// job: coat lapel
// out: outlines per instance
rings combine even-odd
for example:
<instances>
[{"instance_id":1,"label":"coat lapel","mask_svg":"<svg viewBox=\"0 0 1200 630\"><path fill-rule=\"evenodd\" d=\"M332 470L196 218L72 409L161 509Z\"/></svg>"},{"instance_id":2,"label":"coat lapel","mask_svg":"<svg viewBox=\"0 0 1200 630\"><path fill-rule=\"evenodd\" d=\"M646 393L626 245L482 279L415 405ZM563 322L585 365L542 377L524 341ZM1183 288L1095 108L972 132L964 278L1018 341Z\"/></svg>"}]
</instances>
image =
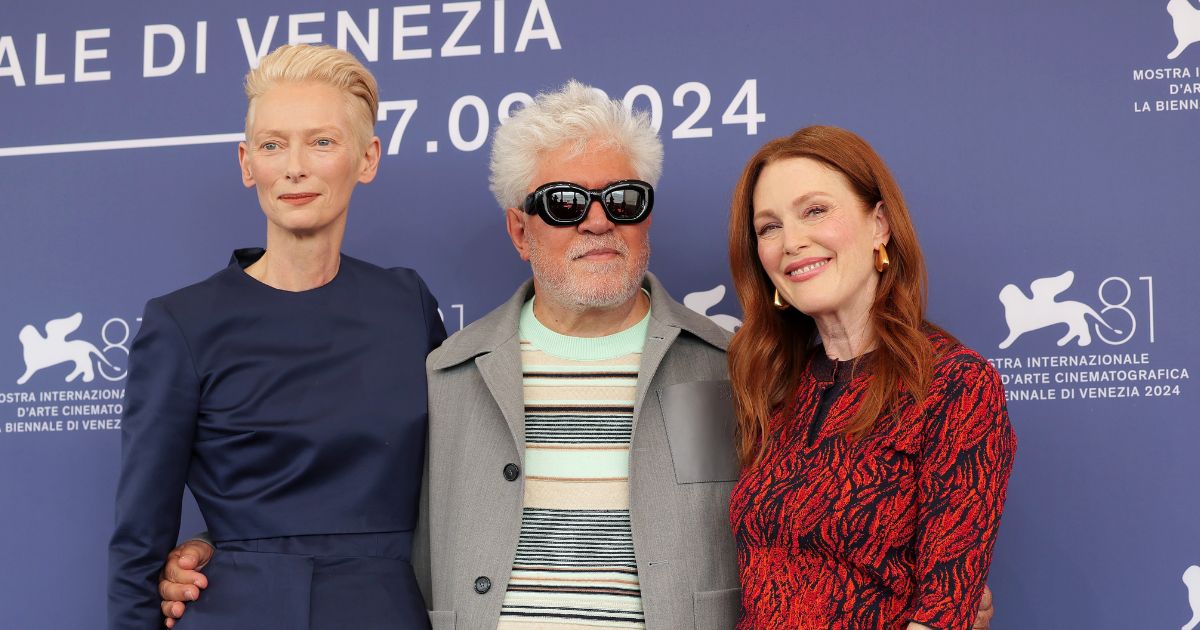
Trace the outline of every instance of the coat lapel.
<instances>
[{"instance_id":1,"label":"coat lapel","mask_svg":"<svg viewBox=\"0 0 1200 630\"><path fill-rule=\"evenodd\" d=\"M430 356L428 366L432 371L450 369L472 360L509 427L516 446L523 459L524 451L524 413L521 358L518 331L521 308L532 293L532 281L526 281L507 302L452 336Z\"/></svg>"},{"instance_id":2,"label":"coat lapel","mask_svg":"<svg viewBox=\"0 0 1200 630\"><path fill-rule=\"evenodd\" d=\"M652 312L651 320L648 327L639 369L635 397L632 431L636 433L638 421L643 404L651 382L668 350L680 333L680 327L670 325L654 317Z\"/></svg>"},{"instance_id":3,"label":"coat lapel","mask_svg":"<svg viewBox=\"0 0 1200 630\"><path fill-rule=\"evenodd\" d=\"M729 335L706 318L692 311L672 298L654 274L648 272L642 284L650 292L651 304L650 320L640 365L635 398L633 429L635 433L647 393L665 355L683 330L724 351L728 345Z\"/></svg>"},{"instance_id":4,"label":"coat lapel","mask_svg":"<svg viewBox=\"0 0 1200 630\"><path fill-rule=\"evenodd\" d=\"M524 401L519 340L505 343L489 353L478 356L474 361L493 398L499 407L509 427L522 462L524 462Z\"/></svg>"}]
</instances>

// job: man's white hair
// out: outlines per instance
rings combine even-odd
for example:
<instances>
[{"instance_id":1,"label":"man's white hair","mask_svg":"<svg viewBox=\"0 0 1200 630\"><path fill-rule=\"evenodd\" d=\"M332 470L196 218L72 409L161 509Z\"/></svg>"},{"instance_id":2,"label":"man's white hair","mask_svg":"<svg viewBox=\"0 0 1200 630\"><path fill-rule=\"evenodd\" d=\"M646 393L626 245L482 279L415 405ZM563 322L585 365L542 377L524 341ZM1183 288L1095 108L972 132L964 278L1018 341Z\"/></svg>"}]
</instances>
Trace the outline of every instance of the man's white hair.
<instances>
[{"instance_id":1,"label":"man's white hair","mask_svg":"<svg viewBox=\"0 0 1200 630\"><path fill-rule=\"evenodd\" d=\"M541 155L569 146L573 149L569 156L579 155L587 148L614 148L627 156L638 178L656 186L662 171L663 146L646 112L628 113L620 101L611 100L598 90L571 79L557 91L539 93L532 102L516 113L494 131L490 161L490 188L501 208L521 207L532 185L544 182L532 182Z\"/></svg>"}]
</instances>

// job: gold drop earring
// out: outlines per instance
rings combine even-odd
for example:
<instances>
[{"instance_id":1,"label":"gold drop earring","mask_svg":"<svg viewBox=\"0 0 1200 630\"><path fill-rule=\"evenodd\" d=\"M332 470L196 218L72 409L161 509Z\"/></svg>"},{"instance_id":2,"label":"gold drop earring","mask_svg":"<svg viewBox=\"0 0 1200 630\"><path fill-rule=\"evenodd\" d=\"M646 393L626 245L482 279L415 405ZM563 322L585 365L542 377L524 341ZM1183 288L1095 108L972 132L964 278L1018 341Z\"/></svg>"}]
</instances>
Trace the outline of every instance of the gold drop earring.
<instances>
[{"instance_id":1,"label":"gold drop earring","mask_svg":"<svg viewBox=\"0 0 1200 630\"><path fill-rule=\"evenodd\" d=\"M781 299L778 289L776 288L774 291L773 301L772 303L775 308L779 310L786 310L791 307L789 304Z\"/></svg>"}]
</instances>

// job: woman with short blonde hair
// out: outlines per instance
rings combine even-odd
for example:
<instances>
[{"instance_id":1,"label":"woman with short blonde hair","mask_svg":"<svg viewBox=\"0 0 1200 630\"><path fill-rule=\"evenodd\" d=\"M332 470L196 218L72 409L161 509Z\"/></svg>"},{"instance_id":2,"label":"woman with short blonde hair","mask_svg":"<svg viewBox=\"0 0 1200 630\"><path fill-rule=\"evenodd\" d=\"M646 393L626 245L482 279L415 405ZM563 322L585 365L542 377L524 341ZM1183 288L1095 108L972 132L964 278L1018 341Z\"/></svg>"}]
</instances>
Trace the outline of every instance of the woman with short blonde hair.
<instances>
[{"instance_id":1,"label":"woman with short blonde hair","mask_svg":"<svg viewBox=\"0 0 1200 630\"><path fill-rule=\"evenodd\" d=\"M428 617L410 562L421 483L426 427L425 356L446 337L434 299L418 274L406 268L383 269L340 253L352 191L376 176L381 144L372 132L378 100L376 82L364 66L346 52L319 46L283 46L264 58L246 78L246 139L237 147L243 185L254 188L266 220L266 248L236 250L228 266L205 280L148 302L131 354L114 533L110 542L109 630L146 630L174 624L183 604L159 602L158 573L177 538L184 485L191 489L216 547L204 574L194 573L194 592L183 624L189 630L428 628Z\"/></svg>"}]
</instances>

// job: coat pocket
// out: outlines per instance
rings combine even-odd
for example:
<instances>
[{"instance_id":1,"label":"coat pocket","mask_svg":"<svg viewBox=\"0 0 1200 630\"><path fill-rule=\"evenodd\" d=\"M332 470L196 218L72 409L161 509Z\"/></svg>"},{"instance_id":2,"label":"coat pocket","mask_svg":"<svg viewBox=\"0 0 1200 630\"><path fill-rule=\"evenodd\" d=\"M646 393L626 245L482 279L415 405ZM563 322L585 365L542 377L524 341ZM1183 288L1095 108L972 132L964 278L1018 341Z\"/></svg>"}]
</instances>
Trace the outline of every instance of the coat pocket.
<instances>
[{"instance_id":1,"label":"coat pocket","mask_svg":"<svg viewBox=\"0 0 1200 630\"><path fill-rule=\"evenodd\" d=\"M698 592L694 592L694 609L696 630L734 630L741 612L741 588L723 590Z\"/></svg>"},{"instance_id":2,"label":"coat pocket","mask_svg":"<svg viewBox=\"0 0 1200 630\"><path fill-rule=\"evenodd\" d=\"M728 380L684 382L662 388L658 393L677 483L726 482L737 480L739 471L734 442L735 422L730 384Z\"/></svg>"},{"instance_id":3,"label":"coat pocket","mask_svg":"<svg viewBox=\"0 0 1200 630\"><path fill-rule=\"evenodd\" d=\"M432 630L454 630L456 623L456 611L429 611L429 616L431 624Z\"/></svg>"}]
</instances>

